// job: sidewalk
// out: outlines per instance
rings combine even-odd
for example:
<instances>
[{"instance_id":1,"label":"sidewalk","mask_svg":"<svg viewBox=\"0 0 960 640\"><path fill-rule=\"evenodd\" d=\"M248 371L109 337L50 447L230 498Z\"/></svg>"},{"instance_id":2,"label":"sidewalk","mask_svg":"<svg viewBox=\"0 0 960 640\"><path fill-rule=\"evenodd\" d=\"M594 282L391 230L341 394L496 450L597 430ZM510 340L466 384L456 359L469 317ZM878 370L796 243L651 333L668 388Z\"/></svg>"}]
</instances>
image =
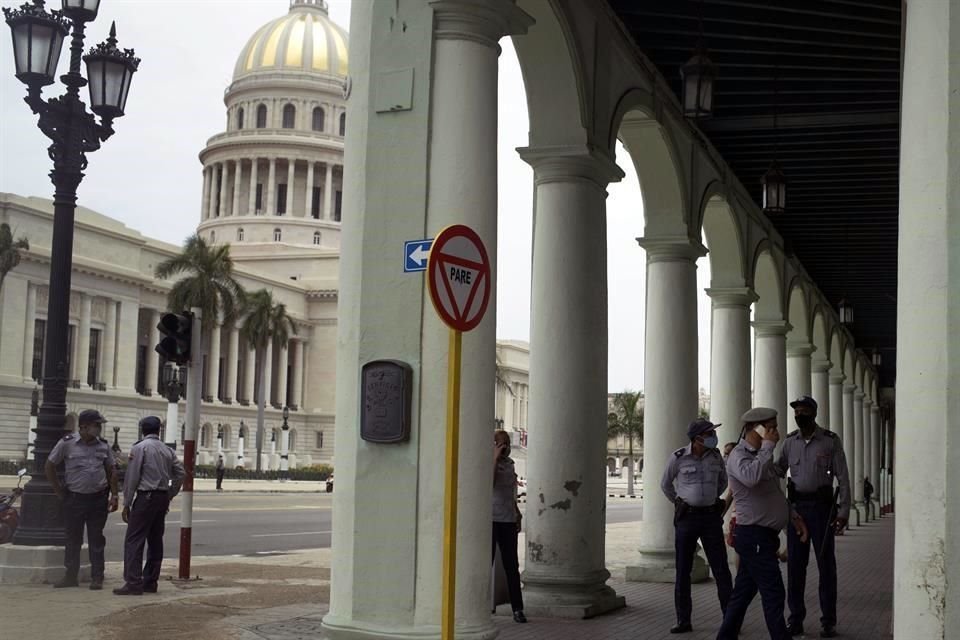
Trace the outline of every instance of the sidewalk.
<instances>
[{"instance_id":1,"label":"sidewalk","mask_svg":"<svg viewBox=\"0 0 960 640\"><path fill-rule=\"evenodd\" d=\"M249 492L266 493L326 493L326 484L322 481L296 481L292 480L284 482L277 480L247 480L225 479L223 483L223 493ZM216 479L209 478L195 479L194 488L195 492L216 492ZM17 485L17 476L0 476L0 492L6 491Z\"/></svg>"},{"instance_id":2,"label":"sidewalk","mask_svg":"<svg viewBox=\"0 0 960 640\"><path fill-rule=\"evenodd\" d=\"M320 620L328 608L330 552L329 548L253 556L201 557L193 559L192 572L202 579L180 584L169 579L177 573L175 557L165 562L159 593L140 597L115 598L108 590L120 585L121 564L109 562L104 592L92 592L84 588L53 591L49 586L0 586L0 599L4 604L4 637L26 637L55 640L129 640L287 640L320 636ZM578 621L531 618L531 624L517 625L506 616L494 619L502 640L667 640L673 621L673 584L624 583L624 567L636 557L638 523L621 523L607 526L607 554L612 586L628 600L626 609L591 620ZM838 538L839 590L839 631L842 638L862 640L889 640L892 600L894 519L890 516ZM695 632L681 637L690 640L713 640L721 619L713 582L693 586ZM817 574L814 560L808 573L806 638L816 638L818 633ZM748 614L740 640L767 639L758 597ZM176 555L176 538L167 531L167 556Z\"/></svg>"}]
</instances>

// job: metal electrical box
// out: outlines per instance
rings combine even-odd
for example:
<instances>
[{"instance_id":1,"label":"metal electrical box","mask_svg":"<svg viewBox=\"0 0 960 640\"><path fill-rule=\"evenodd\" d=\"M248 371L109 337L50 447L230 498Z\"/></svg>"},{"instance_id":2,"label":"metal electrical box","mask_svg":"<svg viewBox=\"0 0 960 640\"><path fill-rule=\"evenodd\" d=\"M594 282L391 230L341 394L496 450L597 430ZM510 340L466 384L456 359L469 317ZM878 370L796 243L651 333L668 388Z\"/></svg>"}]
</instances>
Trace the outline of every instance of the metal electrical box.
<instances>
[{"instance_id":1,"label":"metal electrical box","mask_svg":"<svg viewBox=\"0 0 960 640\"><path fill-rule=\"evenodd\" d=\"M386 444L404 442L409 439L410 431L413 371L409 365L403 362L391 360L379 360L367 363L362 367L361 378L361 438L369 442Z\"/></svg>"}]
</instances>

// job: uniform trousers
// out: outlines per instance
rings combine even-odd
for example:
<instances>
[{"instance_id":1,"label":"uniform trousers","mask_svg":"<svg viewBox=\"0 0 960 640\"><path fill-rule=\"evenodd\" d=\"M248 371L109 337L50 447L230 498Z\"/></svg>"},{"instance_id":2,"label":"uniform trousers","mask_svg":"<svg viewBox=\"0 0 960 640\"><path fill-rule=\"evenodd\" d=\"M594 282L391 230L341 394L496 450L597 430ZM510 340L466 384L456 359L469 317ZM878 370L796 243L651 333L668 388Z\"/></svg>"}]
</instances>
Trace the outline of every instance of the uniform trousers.
<instances>
[{"instance_id":1,"label":"uniform trousers","mask_svg":"<svg viewBox=\"0 0 960 640\"><path fill-rule=\"evenodd\" d=\"M691 508L675 525L676 576L675 583L675 606L678 624L691 623L692 610L691 587L691 575L698 539L701 541L716 583L721 610L726 610L732 589L732 582L722 530L723 521L721 508L713 508L708 511L702 511Z\"/></svg>"},{"instance_id":2,"label":"uniform trousers","mask_svg":"<svg viewBox=\"0 0 960 640\"><path fill-rule=\"evenodd\" d=\"M170 499L166 491L138 491L133 505L128 514L128 523L124 546L124 581L133 588L156 587L159 578L163 556L163 536L165 524L165 516L169 506ZM145 566L143 560L145 544L147 548Z\"/></svg>"},{"instance_id":3,"label":"uniform trousers","mask_svg":"<svg viewBox=\"0 0 960 640\"><path fill-rule=\"evenodd\" d=\"M518 557L518 537L517 524L513 522L493 522L493 533L492 562L495 558L497 545L499 546L506 576L512 611L522 611L524 607L522 596Z\"/></svg>"},{"instance_id":4,"label":"uniform trousers","mask_svg":"<svg viewBox=\"0 0 960 640\"><path fill-rule=\"evenodd\" d=\"M734 541L734 547L740 557L740 563L733 591L716 640L735 640L742 625L745 614L752 600L759 591L766 623L771 640L791 640L784 618L785 592L777 554L779 547L779 532L774 529L757 525L737 525Z\"/></svg>"},{"instance_id":5,"label":"uniform trousers","mask_svg":"<svg viewBox=\"0 0 960 640\"><path fill-rule=\"evenodd\" d=\"M91 579L102 581L104 576L105 539L103 531L108 515L108 489L89 494L66 492L62 505L66 538L64 564L66 571L65 578L76 581L79 573L81 548L83 543L83 533L86 526L91 575Z\"/></svg>"},{"instance_id":6,"label":"uniform trousers","mask_svg":"<svg viewBox=\"0 0 960 640\"><path fill-rule=\"evenodd\" d=\"M790 611L789 622L802 624L806 615L804 596L811 541L817 558L819 573L819 599L821 611L821 625L836 626L837 580L837 572L834 530L830 522L831 504L827 502L805 501L796 501L793 508L803 517L809 532L809 540L805 543L801 542L799 536L792 527L788 527L787 535L788 553L788 603Z\"/></svg>"}]
</instances>

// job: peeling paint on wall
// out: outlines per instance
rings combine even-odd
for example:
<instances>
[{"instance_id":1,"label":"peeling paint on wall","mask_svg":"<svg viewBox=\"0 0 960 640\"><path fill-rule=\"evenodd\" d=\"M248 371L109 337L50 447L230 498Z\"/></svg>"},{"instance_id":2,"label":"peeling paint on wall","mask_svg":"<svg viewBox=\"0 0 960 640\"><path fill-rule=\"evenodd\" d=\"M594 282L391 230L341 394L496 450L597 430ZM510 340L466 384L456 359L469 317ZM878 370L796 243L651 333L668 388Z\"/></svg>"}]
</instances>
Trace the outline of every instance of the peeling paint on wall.
<instances>
[{"instance_id":1,"label":"peeling paint on wall","mask_svg":"<svg viewBox=\"0 0 960 640\"><path fill-rule=\"evenodd\" d=\"M574 497L577 497L579 488L582 486L582 482L578 481L567 481L564 485L565 490L572 493Z\"/></svg>"}]
</instances>

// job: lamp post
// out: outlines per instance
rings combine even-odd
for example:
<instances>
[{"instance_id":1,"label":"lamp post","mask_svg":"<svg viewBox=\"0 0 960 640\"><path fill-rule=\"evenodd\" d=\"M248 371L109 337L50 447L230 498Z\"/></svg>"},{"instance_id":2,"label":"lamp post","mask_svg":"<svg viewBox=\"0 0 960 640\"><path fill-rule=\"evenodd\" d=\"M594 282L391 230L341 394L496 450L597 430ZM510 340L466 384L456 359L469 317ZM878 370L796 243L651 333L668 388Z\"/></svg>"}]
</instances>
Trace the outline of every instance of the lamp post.
<instances>
[{"instance_id":1,"label":"lamp post","mask_svg":"<svg viewBox=\"0 0 960 640\"><path fill-rule=\"evenodd\" d=\"M178 403L185 390L186 367L177 367L173 362L168 362L164 368L162 381L164 386L166 399L168 400L166 423L164 423L174 429L178 423ZM168 434L165 429L163 441Z\"/></svg>"},{"instance_id":2,"label":"lamp post","mask_svg":"<svg viewBox=\"0 0 960 640\"><path fill-rule=\"evenodd\" d=\"M39 406L39 389L36 385L31 394L31 403L28 434L27 461L32 456L36 437L37 421Z\"/></svg>"},{"instance_id":3,"label":"lamp post","mask_svg":"<svg viewBox=\"0 0 960 640\"><path fill-rule=\"evenodd\" d=\"M131 49L118 49L114 24L109 38L83 55L85 26L97 17L100 0L62 0L62 10L46 12L43 0L34 0L18 9L3 8L6 21L12 30L16 77L27 85L26 103L38 117L38 127L52 142L47 151L55 166L49 176L55 187L53 235L51 249L42 406L39 410L37 436L34 451L34 473L23 494L20 525L15 533L14 544L63 546L64 540L59 504L42 472L47 456L62 434L66 409L66 375L63 360L67 350L74 219L78 187L87 164L86 153L95 151L113 134L112 121L124 114L131 79L140 62ZM69 72L60 78L67 90L59 97L47 99L41 97L42 88L53 83L64 39L72 29ZM90 84L90 112L80 97L80 87ZM87 79L80 74L81 59L86 63Z\"/></svg>"},{"instance_id":4,"label":"lamp post","mask_svg":"<svg viewBox=\"0 0 960 640\"><path fill-rule=\"evenodd\" d=\"M282 432L280 470L280 478L281 482L285 482L289 476L289 427L288 423L289 413L289 408L285 405L282 411L283 424L282 422Z\"/></svg>"},{"instance_id":5,"label":"lamp post","mask_svg":"<svg viewBox=\"0 0 960 640\"><path fill-rule=\"evenodd\" d=\"M223 455L223 432L222 423L218 423L217 428L217 449L218 457Z\"/></svg>"},{"instance_id":6,"label":"lamp post","mask_svg":"<svg viewBox=\"0 0 960 640\"><path fill-rule=\"evenodd\" d=\"M238 467L244 467L244 450L246 430L243 420L240 421L239 429L236 465Z\"/></svg>"}]
</instances>

